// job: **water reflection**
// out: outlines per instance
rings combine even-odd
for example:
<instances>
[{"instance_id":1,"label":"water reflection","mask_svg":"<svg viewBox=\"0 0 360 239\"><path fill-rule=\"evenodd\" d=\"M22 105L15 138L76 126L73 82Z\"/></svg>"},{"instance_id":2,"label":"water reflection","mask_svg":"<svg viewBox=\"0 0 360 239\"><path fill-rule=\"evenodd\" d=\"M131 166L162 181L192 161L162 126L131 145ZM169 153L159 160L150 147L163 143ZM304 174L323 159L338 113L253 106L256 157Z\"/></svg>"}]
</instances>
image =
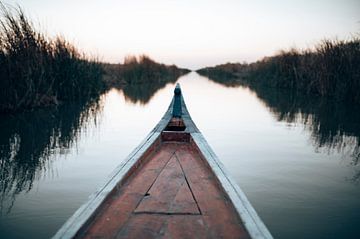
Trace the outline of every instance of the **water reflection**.
<instances>
[{"instance_id":1,"label":"water reflection","mask_svg":"<svg viewBox=\"0 0 360 239\"><path fill-rule=\"evenodd\" d=\"M332 150L342 151L352 145L352 164L357 165L360 157L359 145L360 129L359 125L360 119L360 113L359 108L335 101L329 99L313 98L306 97L300 94L296 93L285 92L281 90L270 90L263 87L252 88L254 89L258 97L263 100L271 111L279 121L294 122L302 122L308 130L311 131L311 136L317 148L325 147Z\"/></svg>"},{"instance_id":2,"label":"water reflection","mask_svg":"<svg viewBox=\"0 0 360 239\"><path fill-rule=\"evenodd\" d=\"M57 155L65 154L77 143L80 134L86 127L87 123L91 120L96 121L102 108L102 104L100 99L93 99L73 104L60 106L56 108L42 109L34 111L17 114L13 116L9 115L4 115L0 116L0 161L1 167L0 175L1 179L0 184L0 199L1 213L5 208L8 212L15 201L16 195L22 192L31 191L34 181L43 175L51 172L51 161ZM143 105L147 104L157 91L165 87L168 83L177 81L175 79L171 81L160 81L149 84L130 84L126 85L120 89L124 94L126 101L135 104L139 103Z\"/></svg>"},{"instance_id":3,"label":"water reflection","mask_svg":"<svg viewBox=\"0 0 360 239\"><path fill-rule=\"evenodd\" d=\"M354 155L359 155L355 149L359 140L359 111L351 107L323 100L308 99L296 94L286 94L267 89L251 87L252 91L243 87L227 88L195 73L178 78L182 87L188 108L194 120L219 157L249 198L254 207L276 238L356 238L360 229L354 225L360 220L359 185L343 180L350 177L360 184L360 173L354 174L360 164ZM104 95L99 106L78 105L55 109L38 111L0 120L1 179L8 178L1 186L1 190L6 189L8 197L16 196L15 204L10 213L0 216L0 238L50 238L87 198L92 193L106 181L109 174L138 144L160 119L173 95L174 84L166 84L155 90L150 87L136 88L125 96L125 90L112 90ZM98 112L100 107L101 122L95 127L89 122ZM28 193L13 194L15 187L24 192L31 189ZM56 171L56 177L39 177ZM345 152L339 155L338 150Z\"/></svg>"},{"instance_id":4,"label":"water reflection","mask_svg":"<svg viewBox=\"0 0 360 239\"><path fill-rule=\"evenodd\" d=\"M143 105L147 104L150 100L155 94L157 92L168 84L172 82L173 84L176 80L176 79L172 81L161 81L152 83L138 84L129 84L122 87L121 90L123 91L125 98L126 101L134 104L139 103Z\"/></svg>"},{"instance_id":5,"label":"water reflection","mask_svg":"<svg viewBox=\"0 0 360 239\"><path fill-rule=\"evenodd\" d=\"M31 112L26 112L13 115L0 116L0 162L1 166L0 173L0 185L1 213L5 209L9 211L15 200L16 195L23 191L28 191L32 189L33 182L47 172L51 172L51 157L54 153L63 154L76 143L81 132L90 120L96 123L97 116L101 109L101 105L99 99L92 99L92 100L60 106L56 108L42 109Z\"/></svg>"},{"instance_id":6,"label":"water reflection","mask_svg":"<svg viewBox=\"0 0 360 239\"><path fill-rule=\"evenodd\" d=\"M292 92L282 89L272 89L258 85L252 85L236 79L225 79L216 77L209 80L230 87L244 86L250 88L272 113L275 118L279 121L284 121L289 123L300 123L304 125L305 129L311 132L311 138L316 150L326 149L330 153L334 150L341 153L346 154L351 161L347 163L356 169L359 167L360 155L360 107L347 104L343 102L338 102L327 98L313 97L309 97L297 92ZM360 180L360 169L355 172L355 175L350 179L356 182Z\"/></svg>"}]
</instances>

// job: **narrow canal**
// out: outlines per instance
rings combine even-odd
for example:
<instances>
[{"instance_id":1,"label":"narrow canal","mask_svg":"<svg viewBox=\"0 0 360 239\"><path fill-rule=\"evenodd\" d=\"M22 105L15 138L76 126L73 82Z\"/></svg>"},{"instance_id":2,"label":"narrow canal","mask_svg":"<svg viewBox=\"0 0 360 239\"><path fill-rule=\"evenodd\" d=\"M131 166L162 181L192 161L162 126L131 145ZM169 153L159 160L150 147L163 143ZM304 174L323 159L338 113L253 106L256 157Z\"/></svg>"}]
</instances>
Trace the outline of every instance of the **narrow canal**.
<instances>
[{"instance_id":1,"label":"narrow canal","mask_svg":"<svg viewBox=\"0 0 360 239\"><path fill-rule=\"evenodd\" d=\"M360 233L360 229L357 225L360 220L360 111L349 106L325 100L310 100L300 95L258 88L254 91L244 86L231 87L222 85L195 73L178 78L187 106L194 121L244 192L275 238L356 238ZM159 88L153 85L128 86L123 90L114 89L103 95L99 101L80 103L57 108L45 109L9 116L0 116L0 156L1 170L0 195L1 203L0 232L1 238L49 238L95 190L103 184L110 173L140 142L162 117L172 97L174 84L170 83Z\"/></svg>"}]
</instances>

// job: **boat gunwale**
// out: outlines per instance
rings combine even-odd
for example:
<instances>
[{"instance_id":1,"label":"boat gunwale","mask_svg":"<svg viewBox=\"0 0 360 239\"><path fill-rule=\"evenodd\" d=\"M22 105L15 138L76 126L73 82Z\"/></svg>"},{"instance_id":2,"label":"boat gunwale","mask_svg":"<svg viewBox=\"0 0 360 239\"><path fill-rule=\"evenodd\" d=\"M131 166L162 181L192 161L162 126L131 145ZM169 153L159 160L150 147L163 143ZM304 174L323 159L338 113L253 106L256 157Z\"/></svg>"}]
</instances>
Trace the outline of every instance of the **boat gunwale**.
<instances>
[{"instance_id":1,"label":"boat gunwale","mask_svg":"<svg viewBox=\"0 0 360 239\"><path fill-rule=\"evenodd\" d=\"M211 171L216 177L218 182L233 205L236 212L250 236L252 239L272 239L272 236L263 222L256 212L244 193L219 159L193 121L188 111L182 94L181 93L182 117L183 121L186 127L183 132L190 133L191 140L194 144ZM104 185L90 196L87 201L78 209L74 213L57 232L52 239L63 238L73 238L83 229L85 225L90 224L89 220L95 215L103 203L118 185L122 183L127 177L128 172L136 166L138 162L144 155L154 144L156 140L161 139L161 133L170 121L172 117L172 110L174 102L174 96L168 108L168 109L157 125L154 128L145 138L127 157L120 165L115 168Z\"/></svg>"},{"instance_id":2,"label":"boat gunwale","mask_svg":"<svg viewBox=\"0 0 360 239\"><path fill-rule=\"evenodd\" d=\"M138 162L144 155L154 144L161 136L161 133L165 128L171 119L172 115L172 108L174 100L173 98L166 112L159 122L138 146L127 156L125 160L116 167L108 177L103 186L89 196L86 202L79 207L74 213L63 225L52 238L54 239L61 238L74 238L96 213L101 206L111 194L116 187L127 178L127 175L130 170L137 166Z\"/></svg>"},{"instance_id":3,"label":"boat gunwale","mask_svg":"<svg viewBox=\"0 0 360 239\"><path fill-rule=\"evenodd\" d=\"M273 238L271 234L247 198L245 194L228 171L212 149L203 135L196 126L187 109L183 96L181 94L181 98L183 113L183 118L186 128L190 127L190 132L191 138L199 152L208 165L213 174L214 174L225 193L229 198L246 229L252 239L271 239Z\"/></svg>"}]
</instances>

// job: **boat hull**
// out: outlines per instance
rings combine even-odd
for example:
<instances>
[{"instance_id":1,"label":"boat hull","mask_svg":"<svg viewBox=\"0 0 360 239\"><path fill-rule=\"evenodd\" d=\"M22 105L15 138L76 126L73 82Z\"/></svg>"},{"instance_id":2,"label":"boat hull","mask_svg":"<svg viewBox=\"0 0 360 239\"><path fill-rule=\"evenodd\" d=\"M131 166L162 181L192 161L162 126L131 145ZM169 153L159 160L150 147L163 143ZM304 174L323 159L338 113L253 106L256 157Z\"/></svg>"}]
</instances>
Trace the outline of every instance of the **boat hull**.
<instances>
[{"instance_id":1,"label":"boat hull","mask_svg":"<svg viewBox=\"0 0 360 239\"><path fill-rule=\"evenodd\" d=\"M273 238L242 191L232 178L211 148L192 120L184 102L182 95L175 95L166 113L156 126L143 141L115 170L110 176L106 184L93 194L85 204L80 208L74 214L57 233L53 238ZM173 108L180 108L181 118L173 117ZM181 107L174 107L174 102L181 102Z\"/></svg>"}]
</instances>

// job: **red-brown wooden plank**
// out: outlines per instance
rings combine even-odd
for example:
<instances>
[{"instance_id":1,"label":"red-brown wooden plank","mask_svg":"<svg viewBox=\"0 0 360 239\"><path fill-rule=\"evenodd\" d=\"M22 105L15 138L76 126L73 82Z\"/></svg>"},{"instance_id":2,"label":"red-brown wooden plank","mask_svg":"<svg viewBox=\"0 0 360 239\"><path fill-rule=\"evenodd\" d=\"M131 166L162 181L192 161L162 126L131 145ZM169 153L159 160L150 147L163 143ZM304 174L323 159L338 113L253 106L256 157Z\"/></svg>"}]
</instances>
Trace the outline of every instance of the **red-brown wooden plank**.
<instances>
[{"instance_id":1,"label":"red-brown wooden plank","mask_svg":"<svg viewBox=\"0 0 360 239\"><path fill-rule=\"evenodd\" d=\"M186 182L185 176L177 159L174 155L167 164L158 177L155 182L134 212L139 213L167 213L198 214L200 213L197 207L196 203Z\"/></svg>"},{"instance_id":2,"label":"red-brown wooden plank","mask_svg":"<svg viewBox=\"0 0 360 239\"><path fill-rule=\"evenodd\" d=\"M151 239L154 238L175 239L179 238L184 239L193 239L212 238L201 216L202 215L178 215L146 214L134 214L131 218L119 233L116 238L120 238L124 239L131 238L147 238Z\"/></svg>"},{"instance_id":3,"label":"red-brown wooden plank","mask_svg":"<svg viewBox=\"0 0 360 239\"><path fill-rule=\"evenodd\" d=\"M211 170L200 157L196 150L188 145L184 144L177 148L176 154L182 166L196 200L203 216L203 219L207 226L209 234L215 238L249 238L249 236L241 221L235 212L235 210L218 184L218 183Z\"/></svg>"},{"instance_id":4,"label":"red-brown wooden plank","mask_svg":"<svg viewBox=\"0 0 360 239\"><path fill-rule=\"evenodd\" d=\"M98 215L84 234L86 238L208 238L250 238L247 233L233 206L219 185L211 170L201 158L198 152L189 143L167 143L162 145L160 150L132 176L128 178L127 182L118 190L100 211ZM189 211L198 213L185 215L181 213ZM143 196L148 192L150 194L149 198Z\"/></svg>"},{"instance_id":5,"label":"red-brown wooden plank","mask_svg":"<svg viewBox=\"0 0 360 239\"><path fill-rule=\"evenodd\" d=\"M177 214L183 213L200 214L200 212L189 187L186 181L185 181L180 188L172 204L171 203L170 212L173 213L179 213Z\"/></svg>"},{"instance_id":6,"label":"red-brown wooden plank","mask_svg":"<svg viewBox=\"0 0 360 239\"><path fill-rule=\"evenodd\" d=\"M201 215L187 216L182 215L173 216L168 218L166 226L163 230L165 232L162 238L170 238L174 239L178 238L185 239L195 239L193 238L199 239L212 238L206 225Z\"/></svg>"},{"instance_id":7,"label":"red-brown wooden plank","mask_svg":"<svg viewBox=\"0 0 360 239\"><path fill-rule=\"evenodd\" d=\"M157 215L149 214L134 214L128 221L124 227L120 230L116 238L127 239L148 239L159 238L164 233L162 228L163 228L168 216Z\"/></svg>"},{"instance_id":8,"label":"red-brown wooden plank","mask_svg":"<svg viewBox=\"0 0 360 239\"><path fill-rule=\"evenodd\" d=\"M128 179L128 182L121 186L120 190L114 194L97 216L90 227L86 230L84 237L87 238L113 238L122 227L150 187L166 164L174 153L176 147L172 144L163 144L160 151L155 154L138 172Z\"/></svg>"}]
</instances>

